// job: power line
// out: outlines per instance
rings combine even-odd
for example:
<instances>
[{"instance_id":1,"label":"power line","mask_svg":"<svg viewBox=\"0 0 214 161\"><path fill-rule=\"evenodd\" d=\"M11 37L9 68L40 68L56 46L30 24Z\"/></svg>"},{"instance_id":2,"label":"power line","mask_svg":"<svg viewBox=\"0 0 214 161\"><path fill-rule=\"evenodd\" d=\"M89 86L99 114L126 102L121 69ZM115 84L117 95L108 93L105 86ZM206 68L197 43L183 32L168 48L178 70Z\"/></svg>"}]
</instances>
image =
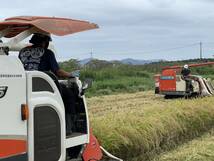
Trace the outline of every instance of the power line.
<instances>
[{"instance_id":1,"label":"power line","mask_svg":"<svg viewBox=\"0 0 214 161\"><path fill-rule=\"evenodd\" d=\"M187 48L198 45L200 43L193 43L195 44L191 44L183 46L168 48L156 50L153 50L145 52L143 53L150 53L158 52L162 52L166 51L164 52L168 51L180 49Z\"/></svg>"},{"instance_id":2,"label":"power line","mask_svg":"<svg viewBox=\"0 0 214 161\"><path fill-rule=\"evenodd\" d=\"M116 54L114 53L127 54L125 53L130 54L134 54L132 53L138 54L136 53L143 54L147 54L161 52L165 52L173 50L183 49L184 48L188 48L193 46L197 46L200 44L198 43L192 43L194 44L190 44L183 46L168 48L155 50L143 51L130 51L128 52L126 51L115 52L111 51L106 53L111 54Z\"/></svg>"},{"instance_id":3,"label":"power line","mask_svg":"<svg viewBox=\"0 0 214 161\"><path fill-rule=\"evenodd\" d=\"M102 52L102 54L118 54L116 53L125 54L148 54L162 52L167 52L169 51L182 49L191 47L200 45L200 58L202 58L202 42L198 42L200 43L194 43L186 45L174 47L161 49L156 50L142 51L123 51L117 52L119 51ZM71 55L71 57L78 57L82 55L82 56L84 55L88 55L88 53L86 52L84 53L82 53ZM94 53L92 48L90 52L90 57L93 58L93 55ZM211 43L210 41L209 43Z\"/></svg>"}]
</instances>

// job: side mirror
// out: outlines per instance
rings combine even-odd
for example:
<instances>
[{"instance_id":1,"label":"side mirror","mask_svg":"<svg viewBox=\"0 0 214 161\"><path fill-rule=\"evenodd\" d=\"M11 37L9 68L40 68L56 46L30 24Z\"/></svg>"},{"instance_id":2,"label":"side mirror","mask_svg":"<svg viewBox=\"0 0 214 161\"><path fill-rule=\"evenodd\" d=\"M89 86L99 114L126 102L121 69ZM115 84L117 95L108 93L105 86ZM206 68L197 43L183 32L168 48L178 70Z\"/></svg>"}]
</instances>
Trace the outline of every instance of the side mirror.
<instances>
[{"instance_id":1,"label":"side mirror","mask_svg":"<svg viewBox=\"0 0 214 161\"><path fill-rule=\"evenodd\" d=\"M80 70L76 70L72 72L72 75L75 77L80 77Z\"/></svg>"},{"instance_id":2,"label":"side mirror","mask_svg":"<svg viewBox=\"0 0 214 161\"><path fill-rule=\"evenodd\" d=\"M88 78L83 81L82 90L85 90L91 87L93 83L93 80L89 78Z\"/></svg>"},{"instance_id":3,"label":"side mirror","mask_svg":"<svg viewBox=\"0 0 214 161\"><path fill-rule=\"evenodd\" d=\"M88 84L83 84L82 90L84 90L88 89Z\"/></svg>"}]
</instances>

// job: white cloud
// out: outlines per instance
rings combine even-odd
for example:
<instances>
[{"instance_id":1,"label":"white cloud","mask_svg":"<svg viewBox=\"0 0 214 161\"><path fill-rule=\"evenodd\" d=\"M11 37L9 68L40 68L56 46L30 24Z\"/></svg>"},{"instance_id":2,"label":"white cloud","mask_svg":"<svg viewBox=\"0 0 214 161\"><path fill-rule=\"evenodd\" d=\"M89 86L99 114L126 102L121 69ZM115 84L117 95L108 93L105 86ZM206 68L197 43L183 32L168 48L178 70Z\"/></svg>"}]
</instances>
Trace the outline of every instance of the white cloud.
<instances>
[{"instance_id":1,"label":"white cloud","mask_svg":"<svg viewBox=\"0 0 214 161\"><path fill-rule=\"evenodd\" d=\"M102 58L109 58L113 56L106 53L130 53L130 54L113 54L114 58L128 57L132 56L142 58L160 58L160 55L167 59L188 58L192 57L197 50L196 48L191 50L190 49L179 51L171 51L175 54L166 53L143 55L138 54L134 55L132 51L147 51L156 49L160 49L194 43L200 41L213 41L214 36L213 32L214 24L213 20L214 18L214 1L210 0L115 0L92 0L88 1L84 0L65 0L61 1L57 0L39 0L35 1L23 0L8 0L1 2L1 12L0 19L12 16L23 15L31 15L67 17L86 20L97 23L100 27L100 29L76 34L74 35L63 38L54 38L57 45L58 50L62 57L67 57L71 55L78 55L84 58L89 56L82 53L89 53L92 47L96 52L95 56ZM188 51L190 55L186 54Z\"/></svg>"}]
</instances>

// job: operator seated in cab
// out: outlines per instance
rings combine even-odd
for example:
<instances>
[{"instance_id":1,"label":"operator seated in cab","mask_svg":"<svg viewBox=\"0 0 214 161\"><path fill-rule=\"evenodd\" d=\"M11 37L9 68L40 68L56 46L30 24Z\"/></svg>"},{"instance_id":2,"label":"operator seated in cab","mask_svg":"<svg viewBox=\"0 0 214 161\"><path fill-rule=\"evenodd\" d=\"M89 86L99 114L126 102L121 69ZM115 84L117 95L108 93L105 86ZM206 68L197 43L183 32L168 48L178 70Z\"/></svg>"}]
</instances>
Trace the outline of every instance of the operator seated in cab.
<instances>
[{"instance_id":1,"label":"operator seated in cab","mask_svg":"<svg viewBox=\"0 0 214 161\"><path fill-rule=\"evenodd\" d=\"M73 77L72 73L69 73L60 68L59 65L56 60L55 55L49 48L48 50L49 42L52 40L49 34L47 34L35 33L29 41L32 45L24 48L19 52L19 58L24 66L25 70L29 71L38 70L36 71L50 72L54 73L57 76L61 78L69 78ZM61 84L60 84L58 88L60 88L60 93L61 93L65 108L66 120L66 132L68 136L72 131L73 126L74 126L72 122L72 114L75 113L74 105L75 103L73 99L70 98L74 98L73 94L65 85Z\"/></svg>"},{"instance_id":2,"label":"operator seated in cab","mask_svg":"<svg viewBox=\"0 0 214 161\"><path fill-rule=\"evenodd\" d=\"M185 64L182 69L181 72L182 78L185 80L186 84L186 90L188 93L193 91L193 89L192 80L190 76L191 74L191 70L190 70L188 65L186 64Z\"/></svg>"}]
</instances>

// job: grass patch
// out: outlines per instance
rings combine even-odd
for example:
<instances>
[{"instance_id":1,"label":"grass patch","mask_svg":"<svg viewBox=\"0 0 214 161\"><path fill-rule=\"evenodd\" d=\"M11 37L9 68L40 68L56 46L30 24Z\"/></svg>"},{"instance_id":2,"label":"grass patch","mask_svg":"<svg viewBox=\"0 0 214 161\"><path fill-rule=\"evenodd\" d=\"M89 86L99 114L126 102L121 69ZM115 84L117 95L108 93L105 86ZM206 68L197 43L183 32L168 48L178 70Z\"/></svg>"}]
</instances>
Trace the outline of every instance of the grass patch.
<instances>
[{"instance_id":1,"label":"grass patch","mask_svg":"<svg viewBox=\"0 0 214 161\"><path fill-rule=\"evenodd\" d=\"M154 89L154 86L153 73L148 72L137 66L131 66L123 65L125 66L108 67L104 68L92 69L88 68L84 69L81 70L81 80L83 80L89 78L93 80L93 84L91 88L90 87L86 93L86 96L89 97L96 96L113 94L127 92L129 93Z\"/></svg>"},{"instance_id":2,"label":"grass patch","mask_svg":"<svg viewBox=\"0 0 214 161\"><path fill-rule=\"evenodd\" d=\"M154 81L149 77L150 78L138 77L124 77L120 78L118 77L117 79L113 79L99 80L93 82L93 86L87 90L86 95L87 97L96 96L113 94L120 93L124 92L129 93L142 91L146 91L150 90L154 88Z\"/></svg>"}]
</instances>

